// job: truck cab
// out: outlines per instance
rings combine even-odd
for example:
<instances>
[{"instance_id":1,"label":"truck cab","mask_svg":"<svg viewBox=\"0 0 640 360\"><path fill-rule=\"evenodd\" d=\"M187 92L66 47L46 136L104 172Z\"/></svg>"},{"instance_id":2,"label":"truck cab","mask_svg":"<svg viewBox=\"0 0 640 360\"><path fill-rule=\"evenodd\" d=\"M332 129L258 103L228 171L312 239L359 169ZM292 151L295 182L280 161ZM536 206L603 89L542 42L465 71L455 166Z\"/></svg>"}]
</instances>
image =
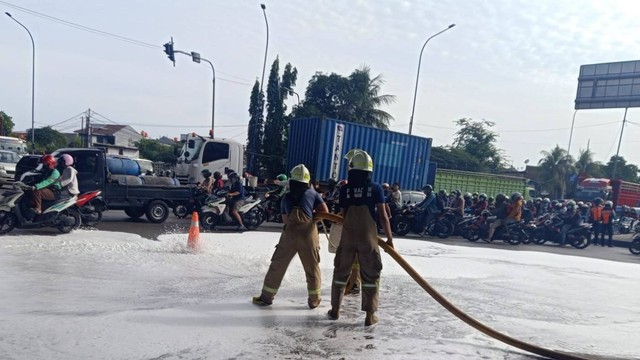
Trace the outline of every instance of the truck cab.
<instances>
[{"instance_id":1,"label":"truck cab","mask_svg":"<svg viewBox=\"0 0 640 360\"><path fill-rule=\"evenodd\" d=\"M213 173L217 171L224 175L227 169L232 169L242 176L244 156L244 150L242 144L230 139L215 139L207 138L193 133L187 136L184 144L177 157L177 161L175 169L175 175L181 184L192 184L200 182L204 179L201 174L202 169L208 169Z\"/></svg>"}]
</instances>

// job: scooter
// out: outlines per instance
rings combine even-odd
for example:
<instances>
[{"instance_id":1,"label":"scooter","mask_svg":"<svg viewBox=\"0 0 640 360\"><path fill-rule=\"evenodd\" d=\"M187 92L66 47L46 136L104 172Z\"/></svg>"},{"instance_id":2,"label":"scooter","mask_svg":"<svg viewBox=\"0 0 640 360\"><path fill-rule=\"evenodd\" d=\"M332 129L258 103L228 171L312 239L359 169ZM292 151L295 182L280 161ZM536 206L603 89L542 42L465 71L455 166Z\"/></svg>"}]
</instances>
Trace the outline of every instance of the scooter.
<instances>
[{"instance_id":1,"label":"scooter","mask_svg":"<svg viewBox=\"0 0 640 360\"><path fill-rule=\"evenodd\" d=\"M106 205L100 196L101 192L100 190L96 190L78 195L77 203L74 206L78 211L80 213L82 225L93 227L97 226L102 221L103 212L107 209Z\"/></svg>"},{"instance_id":2,"label":"scooter","mask_svg":"<svg viewBox=\"0 0 640 360\"><path fill-rule=\"evenodd\" d=\"M226 202L226 196L229 189L219 189L207 198L207 202L201 209L201 225L206 230L213 230L219 226L235 226L239 225L236 220L231 217ZM261 200L250 197L243 200L246 202L238 210L243 222L244 226L251 230L257 229L263 220L260 207Z\"/></svg>"},{"instance_id":3,"label":"scooter","mask_svg":"<svg viewBox=\"0 0 640 360\"><path fill-rule=\"evenodd\" d=\"M13 189L6 192L0 197L0 235L5 234L16 228L26 229L48 227L52 227L56 228L63 233L68 233L77 228L81 225L81 217L76 204L78 200L78 196L74 196L54 201L44 201L43 204L46 208L41 214L33 214L24 198L26 186L23 182L15 182Z\"/></svg>"},{"instance_id":4,"label":"scooter","mask_svg":"<svg viewBox=\"0 0 640 360\"><path fill-rule=\"evenodd\" d=\"M636 255L640 255L640 232L636 231L634 235L633 239L629 245L629 250L632 254Z\"/></svg>"},{"instance_id":5,"label":"scooter","mask_svg":"<svg viewBox=\"0 0 640 360\"><path fill-rule=\"evenodd\" d=\"M488 239L490 225L497 220L497 217L491 214L490 210L485 210L477 217L475 221L469 225L463 237L471 242L475 242L483 238L488 242L495 240L502 240L507 243L513 245L519 245L529 237L524 230L522 222L515 222L497 227L491 239Z\"/></svg>"},{"instance_id":6,"label":"scooter","mask_svg":"<svg viewBox=\"0 0 640 360\"><path fill-rule=\"evenodd\" d=\"M417 234L422 234L425 227L425 221L426 217L423 210L413 206L408 206L403 208L401 213L393 216L392 223L392 231L399 236L403 236L410 232L413 232ZM442 212L434 216L432 216L430 222L426 226L426 231L429 235L436 236L440 238L448 238L453 230L453 225Z\"/></svg>"}]
</instances>

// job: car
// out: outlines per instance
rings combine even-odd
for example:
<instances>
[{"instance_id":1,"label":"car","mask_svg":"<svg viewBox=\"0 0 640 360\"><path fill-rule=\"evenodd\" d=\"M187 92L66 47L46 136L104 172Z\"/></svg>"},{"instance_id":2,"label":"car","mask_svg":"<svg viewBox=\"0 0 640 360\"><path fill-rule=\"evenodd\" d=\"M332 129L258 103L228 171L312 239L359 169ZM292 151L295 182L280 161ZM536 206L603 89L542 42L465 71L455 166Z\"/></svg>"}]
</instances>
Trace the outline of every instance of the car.
<instances>
[{"instance_id":1,"label":"car","mask_svg":"<svg viewBox=\"0 0 640 360\"><path fill-rule=\"evenodd\" d=\"M18 163L20 159L20 155L12 151L6 150L0 150L0 186L12 184L14 182L17 163Z\"/></svg>"},{"instance_id":2,"label":"car","mask_svg":"<svg viewBox=\"0 0 640 360\"><path fill-rule=\"evenodd\" d=\"M401 189L402 199L403 205L406 205L417 204L424 200L426 196L422 191L402 190Z\"/></svg>"},{"instance_id":3,"label":"car","mask_svg":"<svg viewBox=\"0 0 640 360\"><path fill-rule=\"evenodd\" d=\"M23 174L26 172L36 169L39 164L39 161L42 155L24 155L17 163L15 166L15 172L13 180L20 181Z\"/></svg>"}]
</instances>

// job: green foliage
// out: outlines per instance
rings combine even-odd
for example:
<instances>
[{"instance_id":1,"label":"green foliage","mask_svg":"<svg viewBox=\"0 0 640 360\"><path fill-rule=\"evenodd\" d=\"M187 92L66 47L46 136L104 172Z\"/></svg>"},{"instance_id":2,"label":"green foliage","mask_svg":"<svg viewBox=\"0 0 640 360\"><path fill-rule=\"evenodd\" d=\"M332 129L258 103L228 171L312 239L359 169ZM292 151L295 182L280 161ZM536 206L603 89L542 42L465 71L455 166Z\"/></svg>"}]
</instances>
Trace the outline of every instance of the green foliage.
<instances>
[{"instance_id":1,"label":"green foliage","mask_svg":"<svg viewBox=\"0 0 640 360\"><path fill-rule=\"evenodd\" d=\"M437 163L437 168L451 169L469 171L481 171L482 167L479 161L462 149L447 147L432 147L430 160Z\"/></svg>"},{"instance_id":2,"label":"green foliage","mask_svg":"<svg viewBox=\"0 0 640 360\"><path fill-rule=\"evenodd\" d=\"M35 142L35 148L36 152L43 153L48 153L57 150L57 149L67 147L68 145L66 137L61 133L53 129L49 126L41 128L36 128L34 132ZM27 129L27 133L31 134L31 129ZM31 145L28 146L31 148Z\"/></svg>"},{"instance_id":3,"label":"green foliage","mask_svg":"<svg viewBox=\"0 0 640 360\"><path fill-rule=\"evenodd\" d=\"M615 179L619 179L631 182L637 182L640 180L638 176L639 169L637 165L633 164L627 164L626 160L621 156L617 156L615 155L610 158L609 162L605 166L605 172L608 178ZM614 166L616 170L614 175ZM617 165L615 165L616 159L617 161Z\"/></svg>"},{"instance_id":4,"label":"green foliage","mask_svg":"<svg viewBox=\"0 0 640 360\"><path fill-rule=\"evenodd\" d=\"M4 111L0 111L0 116L2 128L2 130L0 133L1 136L6 136L12 133L15 125L13 121L11 116L7 115Z\"/></svg>"},{"instance_id":5,"label":"green foliage","mask_svg":"<svg viewBox=\"0 0 640 360\"><path fill-rule=\"evenodd\" d=\"M249 109L250 118L248 128L247 151L247 170L253 174L257 174L259 168L258 157L262 152L262 143L264 120L263 114L264 100L264 94L259 91L260 85L257 79L251 93Z\"/></svg>"},{"instance_id":6,"label":"green foliage","mask_svg":"<svg viewBox=\"0 0 640 360\"><path fill-rule=\"evenodd\" d=\"M556 145L556 147L550 151L541 151L543 158L539 160L538 164L541 169L541 177L539 185L541 189L548 191L551 197L557 199L563 199L567 189L567 178L574 170L573 164L574 164L573 158L563 149Z\"/></svg>"},{"instance_id":7,"label":"green foliage","mask_svg":"<svg viewBox=\"0 0 640 360\"><path fill-rule=\"evenodd\" d=\"M134 145L139 149L140 157L146 159L150 160L154 162L162 162L172 164L176 164L176 159L175 152L176 146L167 145L160 142L156 140L143 138Z\"/></svg>"},{"instance_id":8,"label":"green foliage","mask_svg":"<svg viewBox=\"0 0 640 360\"><path fill-rule=\"evenodd\" d=\"M504 168L504 160L502 154L502 150L498 149L495 143L499 135L489 129L494 126L494 122L485 120L479 121L474 121L471 119L463 118L456 121L455 123L460 129L456 132L453 147L457 149L462 150L476 159L479 163L481 167L481 171L494 172L498 169Z\"/></svg>"},{"instance_id":9,"label":"green foliage","mask_svg":"<svg viewBox=\"0 0 640 360\"><path fill-rule=\"evenodd\" d=\"M284 72L281 80L279 74L279 58L276 58L271 68L267 90L267 113L264 130L263 145L263 155L261 162L267 170L267 177L272 178L277 174L282 173L286 173L284 159L286 155L287 143L287 137L286 137L289 119L285 116L286 106L284 103L288 95L288 91L281 89L284 87L291 89L295 86L297 78L297 69L292 67L290 63L285 66Z\"/></svg>"},{"instance_id":10,"label":"green foliage","mask_svg":"<svg viewBox=\"0 0 640 360\"><path fill-rule=\"evenodd\" d=\"M371 78L369 67L364 66L355 70L348 78L334 73L328 75L318 72L310 80L305 93L305 98L301 106L295 108L294 117L298 118L309 117L328 117L371 126L384 129L388 129L390 122L394 118L388 113L378 108L395 102L395 95L380 95L381 86L384 82L381 75Z\"/></svg>"},{"instance_id":11,"label":"green foliage","mask_svg":"<svg viewBox=\"0 0 640 360\"><path fill-rule=\"evenodd\" d=\"M593 159L593 153L589 149L583 150L581 148L578 158L574 164L575 169L579 177L585 178L589 177L602 178L606 177L603 165L599 162L595 162Z\"/></svg>"}]
</instances>

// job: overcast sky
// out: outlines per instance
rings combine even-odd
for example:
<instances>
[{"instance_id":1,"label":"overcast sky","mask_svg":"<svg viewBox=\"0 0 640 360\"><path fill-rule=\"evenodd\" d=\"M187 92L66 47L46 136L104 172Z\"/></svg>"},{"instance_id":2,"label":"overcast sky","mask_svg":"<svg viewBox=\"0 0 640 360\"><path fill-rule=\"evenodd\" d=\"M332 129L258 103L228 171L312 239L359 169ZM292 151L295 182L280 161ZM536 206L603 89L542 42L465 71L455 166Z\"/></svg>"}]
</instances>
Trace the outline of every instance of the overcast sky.
<instances>
[{"instance_id":1,"label":"overcast sky","mask_svg":"<svg viewBox=\"0 0 640 360\"><path fill-rule=\"evenodd\" d=\"M482 1L461 0L369 1L264 1L270 28L266 79L272 61L279 55L282 68L288 61L299 70L297 91L302 97L311 76L317 71L346 75L366 63L374 75L383 74L383 93L396 95L398 101L385 109L395 117L390 129L408 133L420 47L427 38L455 22L456 26L431 40L424 50L412 134L434 138L434 145L450 145L455 131L454 120L464 117L494 121L500 137L498 143L515 167L522 168L526 159L537 164L541 150L568 146L579 67L583 64L640 59L639 27L640 2L616 0L600 1L551 0L521 1L500 0ZM185 55L178 55L175 69L165 55L161 46L173 36L176 50L195 51L213 62L216 69L216 135L245 142L250 91L255 80L261 78L265 47L266 27L259 0L223 1L114 0L107 2L59 0L0 0L0 10L9 12L32 32L36 45L36 127L58 124L90 108L110 120L149 132L151 137L174 136L193 131L206 134L211 125L211 70L208 64L195 64ZM0 108L13 117L17 130L31 128L31 45L27 32L5 15L0 22L1 75ZM615 153L625 109L577 111L571 151L574 156L589 143L596 160L605 162ZM631 108L626 118L632 122L625 129L620 154L631 162L640 164L638 109ZM17 9L13 5L77 24L148 43L157 47L134 44L81 30ZM66 132L80 128L80 116L55 127Z\"/></svg>"}]
</instances>

